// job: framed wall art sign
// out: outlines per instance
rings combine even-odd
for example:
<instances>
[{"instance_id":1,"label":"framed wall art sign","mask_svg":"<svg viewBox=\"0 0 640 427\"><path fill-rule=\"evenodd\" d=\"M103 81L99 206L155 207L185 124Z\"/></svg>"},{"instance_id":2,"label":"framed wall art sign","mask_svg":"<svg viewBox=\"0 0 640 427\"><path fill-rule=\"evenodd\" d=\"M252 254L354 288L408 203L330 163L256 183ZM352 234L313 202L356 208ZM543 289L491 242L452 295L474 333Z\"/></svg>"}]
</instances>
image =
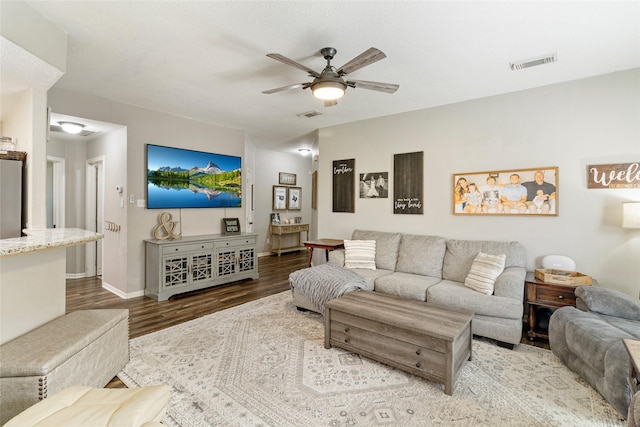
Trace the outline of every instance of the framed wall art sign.
<instances>
[{"instance_id":1,"label":"framed wall art sign","mask_svg":"<svg viewBox=\"0 0 640 427\"><path fill-rule=\"evenodd\" d=\"M413 152L415 153L394 154L394 214L423 214L423 172L424 152Z\"/></svg>"},{"instance_id":2,"label":"framed wall art sign","mask_svg":"<svg viewBox=\"0 0 640 427\"><path fill-rule=\"evenodd\" d=\"M288 187L287 210L301 210L301 187Z\"/></svg>"},{"instance_id":3,"label":"framed wall art sign","mask_svg":"<svg viewBox=\"0 0 640 427\"><path fill-rule=\"evenodd\" d=\"M273 185L273 193L272 210L287 210L287 187Z\"/></svg>"},{"instance_id":4,"label":"framed wall art sign","mask_svg":"<svg viewBox=\"0 0 640 427\"><path fill-rule=\"evenodd\" d=\"M557 216L559 208L559 170L557 166L531 169L519 169L453 174L452 191L452 207L454 215L518 215L541 216Z\"/></svg>"},{"instance_id":5,"label":"framed wall art sign","mask_svg":"<svg viewBox=\"0 0 640 427\"><path fill-rule=\"evenodd\" d=\"M355 159L347 159L333 161L333 167L332 171L333 179L333 212L344 212L355 213Z\"/></svg>"},{"instance_id":6,"label":"framed wall art sign","mask_svg":"<svg viewBox=\"0 0 640 427\"><path fill-rule=\"evenodd\" d=\"M284 185L296 185L297 177L297 175L292 173L279 172L279 184Z\"/></svg>"},{"instance_id":7,"label":"framed wall art sign","mask_svg":"<svg viewBox=\"0 0 640 427\"><path fill-rule=\"evenodd\" d=\"M613 189L636 188L640 188L640 161L634 163L591 165L587 165L587 188L592 189Z\"/></svg>"},{"instance_id":8,"label":"framed wall art sign","mask_svg":"<svg viewBox=\"0 0 640 427\"><path fill-rule=\"evenodd\" d=\"M240 234L241 230L240 229L240 225L239 218L223 218L222 221L223 225L222 229L223 233L221 234Z\"/></svg>"}]
</instances>

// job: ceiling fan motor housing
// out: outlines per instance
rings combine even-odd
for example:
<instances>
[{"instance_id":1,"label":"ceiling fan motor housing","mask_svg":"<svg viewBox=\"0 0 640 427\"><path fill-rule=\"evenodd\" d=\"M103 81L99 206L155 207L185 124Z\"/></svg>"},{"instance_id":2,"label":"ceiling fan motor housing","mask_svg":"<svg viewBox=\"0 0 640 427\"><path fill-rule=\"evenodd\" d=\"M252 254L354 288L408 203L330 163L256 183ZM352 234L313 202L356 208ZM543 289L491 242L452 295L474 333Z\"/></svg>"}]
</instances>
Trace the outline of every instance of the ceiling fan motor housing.
<instances>
[{"instance_id":1,"label":"ceiling fan motor housing","mask_svg":"<svg viewBox=\"0 0 640 427\"><path fill-rule=\"evenodd\" d=\"M329 61L329 60L333 59L337 52L338 51L334 48L330 47L325 47L320 50L320 52L324 58L325 59Z\"/></svg>"}]
</instances>

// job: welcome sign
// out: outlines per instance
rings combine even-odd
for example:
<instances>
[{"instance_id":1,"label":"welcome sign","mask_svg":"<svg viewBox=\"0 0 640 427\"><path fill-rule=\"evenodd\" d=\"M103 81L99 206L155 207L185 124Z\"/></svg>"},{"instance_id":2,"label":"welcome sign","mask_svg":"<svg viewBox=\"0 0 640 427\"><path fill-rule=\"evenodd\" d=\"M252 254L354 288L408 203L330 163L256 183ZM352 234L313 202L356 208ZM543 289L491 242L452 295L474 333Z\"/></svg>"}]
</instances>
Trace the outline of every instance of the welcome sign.
<instances>
[{"instance_id":1,"label":"welcome sign","mask_svg":"<svg viewBox=\"0 0 640 427\"><path fill-rule=\"evenodd\" d=\"M640 162L633 163L592 165L587 165L587 187L590 189L600 189L604 188L611 189L640 188Z\"/></svg>"}]
</instances>

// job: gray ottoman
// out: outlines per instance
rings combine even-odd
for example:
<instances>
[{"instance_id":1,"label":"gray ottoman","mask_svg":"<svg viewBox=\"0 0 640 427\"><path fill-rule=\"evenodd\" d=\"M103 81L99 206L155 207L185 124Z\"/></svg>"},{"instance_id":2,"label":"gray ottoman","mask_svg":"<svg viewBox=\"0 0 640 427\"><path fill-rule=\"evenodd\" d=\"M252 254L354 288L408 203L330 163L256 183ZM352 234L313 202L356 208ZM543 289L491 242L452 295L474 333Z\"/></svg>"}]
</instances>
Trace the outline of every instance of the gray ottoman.
<instances>
[{"instance_id":1,"label":"gray ottoman","mask_svg":"<svg viewBox=\"0 0 640 427\"><path fill-rule=\"evenodd\" d=\"M327 263L316 266L296 271L290 274L289 281L292 291L294 305L299 309L308 310L323 314L324 312L324 304L328 301L349 292L361 289L368 289L364 279L353 271L330 263Z\"/></svg>"},{"instance_id":2,"label":"gray ottoman","mask_svg":"<svg viewBox=\"0 0 640 427\"><path fill-rule=\"evenodd\" d=\"M0 426L11 418L49 395L73 385L80 385L92 387L104 387L129 361L128 309L109 309L107 310L86 310L73 312L57 318L44 325L0 346Z\"/></svg>"}]
</instances>

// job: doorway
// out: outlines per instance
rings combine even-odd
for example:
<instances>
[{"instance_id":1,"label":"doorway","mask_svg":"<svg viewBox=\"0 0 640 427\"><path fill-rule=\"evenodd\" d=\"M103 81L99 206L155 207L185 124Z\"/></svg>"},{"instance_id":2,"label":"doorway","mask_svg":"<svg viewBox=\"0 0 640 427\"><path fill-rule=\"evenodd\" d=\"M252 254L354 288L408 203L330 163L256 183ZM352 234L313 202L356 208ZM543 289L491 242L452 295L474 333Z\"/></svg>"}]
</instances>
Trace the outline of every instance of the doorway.
<instances>
[{"instance_id":1,"label":"doorway","mask_svg":"<svg viewBox=\"0 0 640 427\"><path fill-rule=\"evenodd\" d=\"M65 228L65 159L52 156L47 156L47 169L46 190L47 228Z\"/></svg>"},{"instance_id":2,"label":"doorway","mask_svg":"<svg viewBox=\"0 0 640 427\"><path fill-rule=\"evenodd\" d=\"M93 231L99 233L103 233L104 204L104 156L93 158L86 161L86 230ZM102 276L103 252L101 239L89 244L85 244L85 269L87 277Z\"/></svg>"}]
</instances>

